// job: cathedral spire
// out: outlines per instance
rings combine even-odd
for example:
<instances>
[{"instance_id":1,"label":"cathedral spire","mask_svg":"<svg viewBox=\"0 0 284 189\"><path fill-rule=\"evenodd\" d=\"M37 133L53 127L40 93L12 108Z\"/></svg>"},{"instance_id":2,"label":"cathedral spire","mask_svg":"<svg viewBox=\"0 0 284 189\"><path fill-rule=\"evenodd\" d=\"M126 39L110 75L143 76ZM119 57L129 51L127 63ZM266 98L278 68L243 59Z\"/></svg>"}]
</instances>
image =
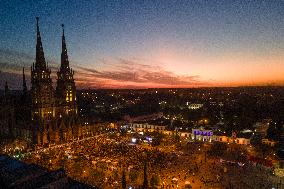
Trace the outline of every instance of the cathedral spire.
<instances>
[{"instance_id":1,"label":"cathedral spire","mask_svg":"<svg viewBox=\"0 0 284 189\"><path fill-rule=\"evenodd\" d=\"M60 25L62 26L62 46L61 61L61 69L66 70L70 69L69 68L69 62L68 57L66 44L65 39L64 28L64 24Z\"/></svg>"},{"instance_id":2,"label":"cathedral spire","mask_svg":"<svg viewBox=\"0 0 284 189\"><path fill-rule=\"evenodd\" d=\"M23 69L23 95L26 95L27 91L26 79L25 79L24 66Z\"/></svg>"},{"instance_id":3,"label":"cathedral spire","mask_svg":"<svg viewBox=\"0 0 284 189\"><path fill-rule=\"evenodd\" d=\"M7 98L9 94L9 90L7 80L5 83L5 89L4 93L6 98Z\"/></svg>"},{"instance_id":4,"label":"cathedral spire","mask_svg":"<svg viewBox=\"0 0 284 189\"><path fill-rule=\"evenodd\" d=\"M35 65L36 69L44 69L46 68L46 64L45 60L44 53L42 45L41 37L39 27L39 17L36 17L37 23L37 35L36 52L36 61Z\"/></svg>"},{"instance_id":5,"label":"cathedral spire","mask_svg":"<svg viewBox=\"0 0 284 189\"><path fill-rule=\"evenodd\" d=\"M62 107L59 111L59 115L61 116L62 115L71 116L71 117L77 114L76 95L76 88L75 83L73 77L74 73L70 67L69 68L69 63L67 49L66 45L64 29L64 25L62 23L62 46L61 59L61 63L59 71L57 73L57 78L58 76L56 90L57 103Z\"/></svg>"}]
</instances>

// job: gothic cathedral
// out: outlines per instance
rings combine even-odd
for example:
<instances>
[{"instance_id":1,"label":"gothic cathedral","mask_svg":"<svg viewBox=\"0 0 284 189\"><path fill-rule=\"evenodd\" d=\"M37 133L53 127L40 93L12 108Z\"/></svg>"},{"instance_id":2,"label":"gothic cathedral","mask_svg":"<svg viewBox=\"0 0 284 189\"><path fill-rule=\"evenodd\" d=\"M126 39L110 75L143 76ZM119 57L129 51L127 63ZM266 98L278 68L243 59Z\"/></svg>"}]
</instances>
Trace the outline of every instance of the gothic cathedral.
<instances>
[{"instance_id":1,"label":"gothic cathedral","mask_svg":"<svg viewBox=\"0 0 284 189\"><path fill-rule=\"evenodd\" d=\"M35 129L34 142L39 145L45 145L51 143L58 143L72 140L74 136L77 115L76 92L76 88L73 76L74 76L74 71L70 68L67 51L64 30L64 25L62 25L63 32L62 37L62 41L61 64L58 72L57 73L57 81L56 90L53 88L51 75L51 71L45 59L44 54L39 27L39 19L37 16L36 35L36 55L35 62L31 67L31 85L32 109L31 114Z\"/></svg>"}]
</instances>

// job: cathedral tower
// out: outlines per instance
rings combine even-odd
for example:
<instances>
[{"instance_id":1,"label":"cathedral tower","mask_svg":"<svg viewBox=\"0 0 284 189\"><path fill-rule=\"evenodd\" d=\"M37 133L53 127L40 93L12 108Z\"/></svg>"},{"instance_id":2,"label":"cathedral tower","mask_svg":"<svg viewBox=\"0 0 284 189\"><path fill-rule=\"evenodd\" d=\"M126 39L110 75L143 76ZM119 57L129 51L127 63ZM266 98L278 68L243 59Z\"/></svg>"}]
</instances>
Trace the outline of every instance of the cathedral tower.
<instances>
[{"instance_id":1,"label":"cathedral tower","mask_svg":"<svg viewBox=\"0 0 284 189\"><path fill-rule=\"evenodd\" d=\"M26 95L27 91L26 79L25 78L24 67L23 70L23 94Z\"/></svg>"},{"instance_id":2,"label":"cathedral tower","mask_svg":"<svg viewBox=\"0 0 284 189\"><path fill-rule=\"evenodd\" d=\"M32 104L32 117L33 119L48 120L55 116L53 90L51 76L50 78L51 71L48 67L45 60L43 48L41 38L39 27L39 19L37 16L37 23L36 28L37 26L36 47L36 59L31 68L31 80L32 88L31 86Z\"/></svg>"},{"instance_id":3,"label":"cathedral tower","mask_svg":"<svg viewBox=\"0 0 284 189\"><path fill-rule=\"evenodd\" d=\"M77 114L76 95L76 89L74 80L73 75L74 75L74 71L70 68L69 63L66 44L64 30L64 26L62 23L62 28L63 32L62 37L62 46L61 59L61 63L59 71L57 73L57 85L56 89L57 109L57 116L75 115Z\"/></svg>"},{"instance_id":4,"label":"cathedral tower","mask_svg":"<svg viewBox=\"0 0 284 189\"><path fill-rule=\"evenodd\" d=\"M5 98L8 98L9 94L9 89L7 81L5 83L5 88L4 92Z\"/></svg>"},{"instance_id":5,"label":"cathedral tower","mask_svg":"<svg viewBox=\"0 0 284 189\"><path fill-rule=\"evenodd\" d=\"M27 88L25 76L24 67L23 69L23 87L22 85L23 89L22 96L22 100L24 103L27 99L27 95L28 97L27 92Z\"/></svg>"}]
</instances>

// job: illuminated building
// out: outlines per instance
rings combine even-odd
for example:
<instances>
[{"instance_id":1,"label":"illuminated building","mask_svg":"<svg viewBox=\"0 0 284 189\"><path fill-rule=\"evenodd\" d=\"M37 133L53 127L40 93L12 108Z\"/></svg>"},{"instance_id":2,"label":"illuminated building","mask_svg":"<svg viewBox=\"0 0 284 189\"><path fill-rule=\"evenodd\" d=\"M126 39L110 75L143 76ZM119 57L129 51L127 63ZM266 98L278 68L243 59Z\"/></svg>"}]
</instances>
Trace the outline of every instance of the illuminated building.
<instances>
[{"instance_id":1,"label":"illuminated building","mask_svg":"<svg viewBox=\"0 0 284 189\"><path fill-rule=\"evenodd\" d=\"M239 137L233 138L235 137L230 137L223 135L215 135L213 138L214 141L226 143L234 143L242 145L250 145L250 138L244 137Z\"/></svg>"},{"instance_id":2,"label":"illuminated building","mask_svg":"<svg viewBox=\"0 0 284 189\"><path fill-rule=\"evenodd\" d=\"M59 116L63 116L65 114L71 114L75 115L77 114L76 97L76 88L73 76L74 75L74 71L70 68L69 63L66 44L65 40L64 29L64 25L62 25L63 30L62 41L61 65L57 74L58 78L57 80L56 95L56 102L57 108L56 112Z\"/></svg>"},{"instance_id":3,"label":"illuminated building","mask_svg":"<svg viewBox=\"0 0 284 189\"><path fill-rule=\"evenodd\" d=\"M191 103L191 105L188 101L187 104L188 108L192 110L196 110L202 108L203 106L203 104Z\"/></svg>"},{"instance_id":4,"label":"illuminated building","mask_svg":"<svg viewBox=\"0 0 284 189\"><path fill-rule=\"evenodd\" d=\"M167 126L151 125L147 123L130 123L130 127L133 131L140 132L156 132L163 133L165 131L166 127Z\"/></svg>"},{"instance_id":5,"label":"illuminated building","mask_svg":"<svg viewBox=\"0 0 284 189\"><path fill-rule=\"evenodd\" d=\"M272 147L276 145L276 141L271 140L267 139L262 139L262 144L264 144Z\"/></svg>"},{"instance_id":6,"label":"illuminated building","mask_svg":"<svg viewBox=\"0 0 284 189\"><path fill-rule=\"evenodd\" d=\"M54 91L52 85L52 80L50 76L51 72L45 60L43 48L39 29L39 25L38 23L39 19L37 16L37 30L36 55L36 59L31 68L31 80L32 86L31 90L32 96L32 118L35 120L49 120L53 117L55 117L54 96Z\"/></svg>"},{"instance_id":7,"label":"illuminated building","mask_svg":"<svg viewBox=\"0 0 284 189\"><path fill-rule=\"evenodd\" d=\"M207 130L202 127L199 128L193 129L192 130L192 139L195 140L210 141L211 143L213 135L213 131L211 130Z\"/></svg>"},{"instance_id":8,"label":"illuminated building","mask_svg":"<svg viewBox=\"0 0 284 189\"><path fill-rule=\"evenodd\" d=\"M31 114L34 125L34 129L33 144L44 145L52 143L58 143L70 140L79 136L74 136L74 133L81 133L76 123L77 116L76 91L75 83L73 78L74 72L70 67L68 57L65 39L64 28L63 29L62 42L61 63L60 68L57 74L57 83L56 90L53 89L51 76L51 72L45 60L39 27L39 19L37 16L36 61L31 68L31 85L32 107Z\"/></svg>"},{"instance_id":9,"label":"illuminated building","mask_svg":"<svg viewBox=\"0 0 284 189\"><path fill-rule=\"evenodd\" d=\"M102 130L102 125L90 124L88 122L80 120L77 115L76 88L74 78L74 71L70 68L67 51L64 31L63 27L62 43L61 64L57 76L56 90L54 90L51 75L51 71L45 59L39 26L39 20L37 17L36 28L36 55L35 62L31 67L31 87L30 96L29 94L26 83L24 68L23 69L23 91L20 99L14 103L14 99L10 96L7 82L6 81L4 98L0 100L0 139L6 141L5 146L10 146L15 141L23 140L29 147L53 145L95 135L98 131Z\"/></svg>"}]
</instances>

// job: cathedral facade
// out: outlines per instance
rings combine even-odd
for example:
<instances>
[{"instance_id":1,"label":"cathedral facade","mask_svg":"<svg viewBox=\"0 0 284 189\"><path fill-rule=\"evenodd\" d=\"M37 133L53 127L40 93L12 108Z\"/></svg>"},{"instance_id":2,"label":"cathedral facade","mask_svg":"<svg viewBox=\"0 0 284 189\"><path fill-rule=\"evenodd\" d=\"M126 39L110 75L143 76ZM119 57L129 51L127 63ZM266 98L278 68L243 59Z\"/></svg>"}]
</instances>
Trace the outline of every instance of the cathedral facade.
<instances>
[{"instance_id":1,"label":"cathedral facade","mask_svg":"<svg viewBox=\"0 0 284 189\"><path fill-rule=\"evenodd\" d=\"M64 25L62 25L63 32L62 37L62 43L61 62L59 70L57 73L57 78L56 87L54 90L51 75L51 71L45 59L39 26L39 19L37 16L36 33L36 57L34 62L31 67L31 117L34 129L33 143L40 145L44 145L52 143L59 143L71 140L75 137L75 133L79 133L76 129L77 116L76 89L74 78L74 71L70 68L64 32Z\"/></svg>"},{"instance_id":2,"label":"cathedral facade","mask_svg":"<svg viewBox=\"0 0 284 189\"><path fill-rule=\"evenodd\" d=\"M62 40L61 62L57 74L57 81L53 84L51 74L51 70L45 59L39 26L39 20L37 17L36 28L36 54L35 61L31 67L31 89L29 92L26 84L25 71L23 67L23 89L20 99L11 94L6 80L4 98L0 100L0 147L3 145L12 150L19 147L19 141L25 144L25 148L32 148L38 146L44 146L53 145L84 138L92 136L97 134L105 128L106 124L90 124L78 116L77 108L76 87L74 79L74 71L70 68L63 25Z\"/></svg>"}]
</instances>

